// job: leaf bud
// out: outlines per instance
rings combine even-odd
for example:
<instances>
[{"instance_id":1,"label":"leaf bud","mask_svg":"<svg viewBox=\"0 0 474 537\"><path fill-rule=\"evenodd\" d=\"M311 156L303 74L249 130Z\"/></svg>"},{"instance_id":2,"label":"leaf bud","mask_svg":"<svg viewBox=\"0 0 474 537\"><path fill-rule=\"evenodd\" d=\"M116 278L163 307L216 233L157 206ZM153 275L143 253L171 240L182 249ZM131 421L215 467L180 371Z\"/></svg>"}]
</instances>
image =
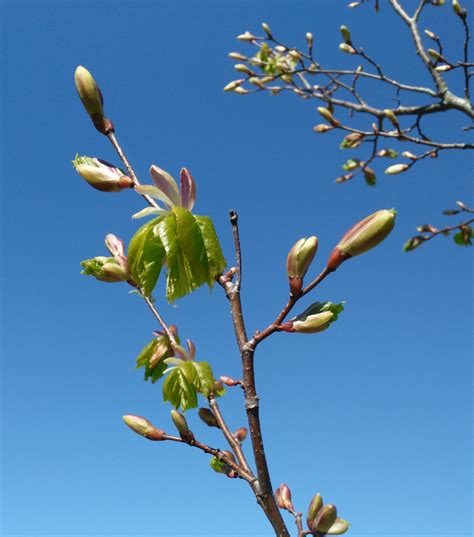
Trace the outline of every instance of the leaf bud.
<instances>
[{"instance_id":1,"label":"leaf bud","mask_svg":"<svg viewBox=\"0 0 474 537\"><path fill-rule=\"evenodd\" d=\"M388 120L392 123L392 125L398 129L400 128L400 125L397 118L395 114L392 110L388 109L386 109L385 108L384 113Z\"/></svg>"},{"instance_id":2,"label":"leaf bud","mask_svg":"<svg viewBox=\"0 0 474 537\"><path fill-rule=\"evenodd\" d=\"M305 333L311 334L321 332L327 329L331 323L337 320L339 314L344 308L343 303L337 304L330 302L321 303L317 302L308 307L304 312L284 323L278 327L278 331Z\"/></svg>"},{"instance_id":3,"label":"leaf bud","mask_svg":"<svg viewBox=\"0 0 474 537\"><path fill-rule=\"evenodd\" d=\"M435 67L435 71L440 72L447 72L453 69L454 68L452 65L448 64L442 64Z\"/></svg>"},{"instance_id":4,"label":"leaf bud","mask_svg":"<svg viewBox=\"0 0 474 537\"><path fill-rule=\"evenodd\" d=\"M327 263L327 268L332 271L336 270L342 262L351 257L359 255L373 248L383 241L390 233L394 226L396 211L393 209L389 210L380 210L368 216L357 223L346 232L332 252Z\"/></svg>"},{"instance_id":5,"label":"leaf bud","mask_svg":"<svg viewBox=\"0 0 474 537\"><path fill-rule=\"evenodd\" d=\"M292 294L296 296L300 294L304 277L316 253L318 244L318 240L316 236L310 236L312 237L299 239L290 250L287 257L286 266L291 290Z\"/></svg>"},{"instance_id":6,"label":"leaf bud","mask_svg":"<svg viewBox=\"0 0 474 537\"><path fill-rule=\"evenodd\" d=\"M252 34L248 31L244 32L244 33L237 36L237 40L242 41L247 41L251 42L256 40L258 38Z\"/></svg>"},{"instance_id":7,"label":"leaf bud","mask_svg":"<svg viewBox=\"0 0 474 537\"><path fill-rule=\"evenodd\" d=\"M200 408L199 407L198 414L200 418L204 423L210 427L214 427L219 428L219 426L216 418L214 414L210 409L206 408Z\"/></svg>"},{"instance_id":8,"label":"leaf bud","mask_svg":"<svg viewBox=\"0 0 474 537\"><path fill-rule=\"evenodd\" d=\"M344 137L340 145L340 149L354 149L360 146L364 137L365 136L361 133L356 132L348 134Z\"/></svg>"},{"instance_id":9,"label":"leaf bud","mask_svg":"<svg viewBox=\"0 0 474 537\"><path fill-rule=\"evenodd\" d=\"M126 282L129 278L128 268L118 263L116 259L103 256L97 256L97 257L85 260L80 263L83 268L80 274L93 276L100 281L112 283L121 282Z\"/></svg>"},{"instance_id":10,"label":"leaf bud","mask_svg":"<svg viewBox=\"0 0 474 537\"><path fill-rule=\"evenodd\" d=\"M248 59L248 57L240 53L236 52L232 52L227 55L232 59L233 59L241 61L247 61Z\"/></svg>"},{"instance_id":11,"label":"leaf bud","mask_svg":"<svg viewBox=\"0 0 474 537\"><path fill-rule=\"evenodd\" d=\"M235 63L234 68L236 71L244 73L250 76L255 75L255 74L247 65L243 64L236 64Z\"/></svg>"},{"instance_id":12,"label":"leaf bud","mask_svg":"<svg viewBox=\"0 0 474 537\"><path fill-rule=\"evenodd\" d=\"M262 25L261 25L266 34L269 39L272 39L272 33L268 24L266 23L262 23Z\"/></svg>"},{"instance_id":13,"label":"leaf bud","mask_svg":"<svg viewBox=\"0 0 474 537\"><path fill-rule=\"evenodd\" d=\"M173 409L171 412L171 417L174 424L181 438L185 442L190 443L194 440L194 436L192 432L189 428L186 420L184 416L177 411Z\"/></svg>"},{"instance_id":14,"label":"leaf bud","mask_svg":"<svg viewBox=\"0 0 474 537\"><path fill-rule=\"evenodd\" d=\"M402 173L406 171L410 166L409 164L395 164L385 169L384 173L390 175L394 175Z\"/></svg>"},{"instance_id":15,"label":"leaf bud","mask_svg":"<svg viewBox=\"0 0 474 537\"><path fill-rule=\"evenodd\" d=\"M221 376L220 379L223 383L224 384L229 387L233 387L241 384L241 382L232 378L225 376Z\"/></svg>"},{"instance_id":16,"label":"leaf bud","mask_svg":"<svg viewBox=\"0 0 474 537\"><path fill-rule=\"evenodd\" d=\"M250 77L248 80L249 83L254 85L262 89L265 89L265 85L259 77Z\"/></svg>"},{"instance_id":17,"label":"leaf bud","mask_svg":"<svg viewBox=\"0 0 474 537\"><path fill-rule=\"evenodd\" d=\"M341 535L348 531L350 525L348 521L345 520L337 517L334 523L329 529L327 532L327 535Z\"/></svg>"},{"instance_id":18,"label":"leaf bud","mask_svg":"<svg viewBox=\"0 0 474 537\"><path fill-rule=\"evenodd\" d=\"M335 506L331 504L327 504L322 507L317 516L312 523L310 529L315 532L319 532L325 535L331 527L335 522L337 518L337 510Z\"/></svg>"},{"instance_id":19,"label":"leaf bud","mask_svg":"<svg viewBox=\"0 0 474 537\"><path fill-rule=\"evenodd\" d=\"M315 519L319 512L323 506L323 500L321 494L317 493L312 499L308 509L306 520L308 526L311 530L311 525Z\"/></svg>"},{"instance_id":20,"label":"leaf bud","mask_svg":"<svg viewBox=\"0 0 474 537\"><path fill-rule=\"evenodd\" d=\"M340 126L340 122L334 118L332 114L327 108L323 107L317 107L317 110L321 116L329 122L332 126L336 127Z\"/></svg>"},{"instance_id":21,"label":"leaf bud","mask_svg":"<svg viewBox=\"0 0 474 537\"><path fill-rule=\"evenodd\" d=\"M350 45L347 43L340 43L339 45L339 49L344 52L352 55L356 54L356 50Z\"/></svg>"},{"instance_id":22,"label":"leaf bud","mask_svg":"<svg viewBox=\"0 0 474 537\"><path fill-rule=\"evenodd\" d=\"M324 133L333 130L334 127L332 127L326 124L319 124L315 126L314 125L313 130L318 133Z\"/></svg>"},{"instance_id":23,"label":"leaf bud","mask_svg":"<svg viewBox=\"0 0 474 537\"><path fill-rule=\"evenodd\" d=\"M439 36L438 36L433 32L431 30L425 29L424 32L427 37L435 41L437 41L439 40Z\"/></svg>"},{"instance_id":24,"label":"leaf bud","mask_svg":"<svg viewBox=\"0 0 474 537\"><path fill-rule=\"evenodd\" d=\"M288 84L292 84L293 82L292 76L289 74L286 73L281 75L281 80L282 80Z\"/></svg>"},{"instance_id":25,"label":"leaf bud","mask_svg":"<svg viewBox=\"0 0 474 537\"><path fill-rule=\"evenodd\" d=\"M113 123L104 116L103 105L103 98L100 90L96 82L89 71L82 66L78 66L75 71L75 86L83 105L97 130L103 134L106 135L114 131Z\"/></svg>"},{"instance_id":26,"label":"leaf bud","mask_svg":"<svg viewBox=\"0 0 474 537\"><path fill-rule=\"evenodd\" d=\"M293 49L294 50L290 50L288 54L293 60L297 61L301 60L301 55L298 51Z\"/></svg>"},{"instance_id":27,"label":"leaf bud","mask_svg":"<svg viewBox=\"0 0 474 537\"><path fill-rule=\"evenodd\" d=\"M360 6L361 4L361 2L359 1L354 1L356 2L352 2L348 4L348 8L356 8Z\"/></svg>"},{"instance_id":28,"label":"leaf bud","mask_svg":"<svg viewBox=\"0 0 474 537\"><path fill-rule=\"evenodd\" d=\"M233 436L241 443L246 439L248 432L246 428L244 427L239 427L233 434Z\"/></svg>"},{"instance_id":29,"label":"leaf bud","mask_svg":"<svg viewBox=\"0 0 474 537\"><path fill-rule=\"evenodd\" d=\"M343 25L341 26L340 27L340 32L342 36L345 43L350 45L351 43L351 37L350 32L347 26Z\"/></svg>"},{"instance_id":30,"label":"leaf bud","mask_svg":"<svg viewBox=\"0 0 474 537\"><path fill-rule=\"evenodd\" d=\"M233 91L242 84L245 80L246 79L240 79L232 81L225 86L223 90L224 92L228 92Z\"/></svg>"},{"instance_id":31,"label":"leaf bud","mask_svg":"<svg viewBox=\"0 0 474 537\"><path fill-rule=\"evenodd\" d=\"M292 505L291 498L291 491L287 485L283 483L282 483L279 488L280 494L280 498L283 509L285 509L291 512L294 510L293 503Z\"/></svg>"},{"instance_id":32,"label":"leaf bud","mask_svg":"<svg viewBox=\"0 0 474 537\"><path fill-rule=\"evenodd\" d=\"M133 181L126 175L124 171L101 159L76 155L76 157L72 162L75 169L86 181L89 185L98 190L104 192L119 192L125 189L133 187Z\"/></svg>"},{"instance_id":33,"label":"leaf bud","mask_svg":"<svg viewBox=\"0 0 474 537\"><path fill-rule=\"evenodd\" d=\"M467 15L467 11L464 9L462 7L458 1L459 0L452 0L452 7L456 15L457 15L463 20L465 19Z\"/></svg>"},{"instance_id":34,"label":"leaf bud","mask_svg":"<svg viewBox=\"0 0 474 537\"><path fill-rule=\"evenodd\" d=\"M234 93L240 94L245 95L243 94L248 94L249 92L248 90L240 86L236 88L235 87Z\"/></svg>"},{"instance_id":35,"label":"leaf bud","mask_svg":"<svg viewBox=\"0 0 474 537\"><path fill-rule=\"evenodd\" d=\"M366 166L363 170L364 178L367 185L371 186L375 186L376 184L376 174L374 170Z\"/></svg>"},{"instance_id":36,"label":"leaf bud","mask_svg":"<svg viewBox=\"0 0 474 537\"><path fill-rule=\"evenodd\" d=\"M403 249L404 252L412 251L413 250L420 246L423 242L427 240L426 236L421 235L417 235L417 236L412 237L404 244Z\"/></svg>"},{"instance_id":37,"label":"leaf bud","mask_svg":"<svg viewBox=\"0 0 474 537\"><path fill-rule=\"evenodd\" d=\"M418 157L412 153L408 151L403 151L402 154L403 157L408 158L412 160L417 160Z\"/></svg>"},{"instance_id":38,"label":"leaf bud","mask_svg":"<svg viewBox=\"0 0 474 537\"><path fill-rule=\"evenodd\" d=\"M280 509L284 509L284 506L282 501L281 496L280 488L277 488L274 493L274 495L277 505Z\"/></svg>"},{"instance_id":39,"label":"leaf bud","mask_svg":"<svg viewBox=\"0 0 474 537\"><path fill-rule=\"evenodd\" d=\"M167 434L163 431L153 426L147 419L140 416L130 415L126 415L122 417L122 418L126 425L132 429L135 433L148 439L154 441L161 441L165 440L164 435Z\"/></svg>"},{"instance_id":40,"label":"leaf bud","mask_svg":"<svg viewBox=\"0 0 474 537\"><path fill-rule=\"evenodd\" d=\"M306 39L308 48L311 50L313 46L314 38L313 40L313 35L311 32L307 32L306 35Z\"/></svg>"},{"instance_id":41,"label":"leaf bud","mask_svg":"<svg viewBox=\"0 0 474 537\"><path fill-rule=\"evenodd\" d=\"M428 53L435 62L442 61L444 61L444 57L438 52L435 50L431 48L430 48L426 50Z\"/></svg>"}]
</instances>

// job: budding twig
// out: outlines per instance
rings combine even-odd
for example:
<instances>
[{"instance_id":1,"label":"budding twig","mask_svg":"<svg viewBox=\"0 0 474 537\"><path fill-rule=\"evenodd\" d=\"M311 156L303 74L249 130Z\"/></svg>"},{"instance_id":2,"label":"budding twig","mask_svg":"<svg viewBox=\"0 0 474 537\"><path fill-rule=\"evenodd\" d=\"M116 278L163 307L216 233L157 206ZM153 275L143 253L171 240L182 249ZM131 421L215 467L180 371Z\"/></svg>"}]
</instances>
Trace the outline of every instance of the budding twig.
<instances>
[{"instance_id":1,"label":"budding twig","mask_svg":"<svg viewBox=\"0 0 474 537\"><path fill-rule=\"evenodd\" d=\"M158 312L150 298L141 293L145 301L155 317L171 342L177 344L176 338L173 333Z\"/></svg>"}]
</instances>

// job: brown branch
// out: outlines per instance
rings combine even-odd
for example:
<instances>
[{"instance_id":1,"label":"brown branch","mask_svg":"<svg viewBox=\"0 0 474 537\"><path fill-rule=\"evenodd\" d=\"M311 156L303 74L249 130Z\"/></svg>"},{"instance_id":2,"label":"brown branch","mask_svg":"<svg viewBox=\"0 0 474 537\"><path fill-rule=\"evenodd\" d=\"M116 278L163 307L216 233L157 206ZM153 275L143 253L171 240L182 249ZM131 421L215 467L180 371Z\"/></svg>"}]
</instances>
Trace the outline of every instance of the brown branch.
<instances>
[{"instance_id":1,"label":"brown branch","mask_svg":"<svg viewBox=\"0 0 474 537\"><path fill-rule=\"evenodd\" d=\"M209 396L209 404L216 418L218 424L223 434L236 456L239 463L248 473L253 475L244 454L240 444L236 439L229 429L223 417L218 404L214 396Z\"/></svg>"},{"instance_id":2,"label":"brown branch","mask_svg":"<svg viewBox=\"0 0 474 537\"><path fill-rule=\"evenodd\" d=\"M243 386L245 397L245 405L254 458L257 471L258 481L255 492L258 501L278 537L289 537L289 533L275 500L265 453L259 415L259 400L256 389L254 369L254 356L255 350L248 342L243 316L240 292L235 286L225 288L225 282L221 282L226 290L226 295L230 302L234 329L237 343L241 354L243 373ZM230 211L230 218L234 237L238 237L238 221L238 214L234 211Z\"/></svg>"},{"instance_id":3,"label":"brown branch","mask_svg":"<svg viewBox=\"0 0 474 537\"><path fill-rule=\"evenodd\" d=\"M141 293L145 301L162 328L171 342L177 344L176 338L163 319L155 307L153 303L150 298Z\"/></svg>"}]
</instances>

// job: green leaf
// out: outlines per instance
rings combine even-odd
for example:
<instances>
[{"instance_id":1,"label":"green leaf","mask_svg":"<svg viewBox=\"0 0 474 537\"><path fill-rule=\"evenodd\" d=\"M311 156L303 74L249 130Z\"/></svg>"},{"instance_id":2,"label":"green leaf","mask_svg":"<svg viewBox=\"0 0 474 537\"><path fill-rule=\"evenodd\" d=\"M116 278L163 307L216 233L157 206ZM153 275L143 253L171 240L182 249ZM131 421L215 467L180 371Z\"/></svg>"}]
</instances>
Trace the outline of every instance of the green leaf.
<instances>
[{"instance_id":1,"label":"green leaf","mask_svg":"<svg viewBox=\"0 0 474 537\"><path fill-rule=\"evenodd\" d=\"M168 269L167 280L167 299L171 302L193 291L205 283L212 287L216 275L224 270L226 263L222 253L218 239L211 221L208 217L195 216L189 211L181 207L174 207L170 212L155 228L155 232L160 239L165 249Z\"/></svg>"},{"instance_id":2,"label":"green leaf","mask_svg":"<svg viewBox=\"0 0 474 537\"><path fill-rule=\"evenodd\" d=\"M469 226L468 226L464 229L463 229L454 235L453 239L456 244L462 246L469 246L473 245L471 240L474 236L474 230Z\"/></svg>"},{"instance_id":3,"label":"green leaf","mask_svg":"<svg viewBox=\"0 0 474 537\"><path fill-rule=\"evenodd\" d=\"M225 473L226 471L226 464L218 459L217 457L212 457L210 461L210 466L215 472L220 473Z\"/></svg>"},{"instance_id":4,"label":"green leaf","mask_svg":"<svg viewBox=\"0 0 474 537\"><path fill-rule=\"evenodd\" d=\"M215 276L223 272L227 263L223 255L220 245L218 237L211 219L206 216L195 216L195 219L201 231L206 251L208 261L209 271L208 283L209 287L213 286Z\"/></svg>"},{"instance_id":5,"label":"green leaf","mask_svg":"<svg viewBox=\"0 0 474 537\"><path fill-rule=\"evenodd\" d=\"M164 335L159 338L157 338L148 343L141 351L136 360L136 365L137 369L143 367L145 368L144 381L151 379L151 382L154 383L161 378L167 369L166 359L172 356L173 352L167 336ZM153 364L149 364L151 360Z\"/></svg>"},{"instance_id":6,"label":"green leaf","mask_svg":"<svg viewBox=\"0 0 474 537\"><path fill-rule=\"evenodd\" d=\"M161 271L165 255L165 249L160 239L154 232L154 228L166 217L162 216L152 220L141 226L132 238L129 245L128 254L129 269L133 279L143 290L145 296L149 296L155 286Z\"/></svg>"},{"instance_id":7,"label":"green leaf","mask_svg":"<svg viewBox=\"0 0 474 537\"><path fill-rule=\"evenodd\" d=\"M215 380L211 368L207 362L198 362L183 360L176 358L167 358L164 362L171 366L164 372L168 375L163 385L163 397L164 401L168 401L178 409L180 408L184 411L197 406L197 394L200 393L206 397L215 392ZM217 396L222 395L222 393L216 393Z\"/></svg>"},{"instance_id":8,"label":"green leaf","mask_svg":"<svg viewBox=\"0 0 474 537\"><path fill-rule=\"evenodd\" d=\"M197 399L197 393L195 387L188 381L182 368L176 367L171 370L168 375L163 384L163 400L168 401L177 409L181 408L184 411L198 406Z\"/></svg>"}]
</instances>

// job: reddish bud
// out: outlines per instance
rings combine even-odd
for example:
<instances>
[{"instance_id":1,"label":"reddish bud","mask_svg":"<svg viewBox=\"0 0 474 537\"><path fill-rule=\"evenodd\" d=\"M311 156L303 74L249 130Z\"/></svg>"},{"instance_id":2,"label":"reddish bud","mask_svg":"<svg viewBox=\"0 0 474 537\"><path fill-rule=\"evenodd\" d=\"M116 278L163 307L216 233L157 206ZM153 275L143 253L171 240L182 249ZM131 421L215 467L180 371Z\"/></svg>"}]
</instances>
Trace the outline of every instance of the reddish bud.
<instances>
[{"instance_id":1,"label":"reddish bud","mask_svg":"<svg viewBox=\"0 0 474 537\"><path fill-rule=\"evenodd\" d=\"M198 414L200 418L204 423L210 427L214 427L219 428L219 426L216 418L214 414L210 409L206 408L200 408L199 407Z\"/></svg>"}]
</instances>

